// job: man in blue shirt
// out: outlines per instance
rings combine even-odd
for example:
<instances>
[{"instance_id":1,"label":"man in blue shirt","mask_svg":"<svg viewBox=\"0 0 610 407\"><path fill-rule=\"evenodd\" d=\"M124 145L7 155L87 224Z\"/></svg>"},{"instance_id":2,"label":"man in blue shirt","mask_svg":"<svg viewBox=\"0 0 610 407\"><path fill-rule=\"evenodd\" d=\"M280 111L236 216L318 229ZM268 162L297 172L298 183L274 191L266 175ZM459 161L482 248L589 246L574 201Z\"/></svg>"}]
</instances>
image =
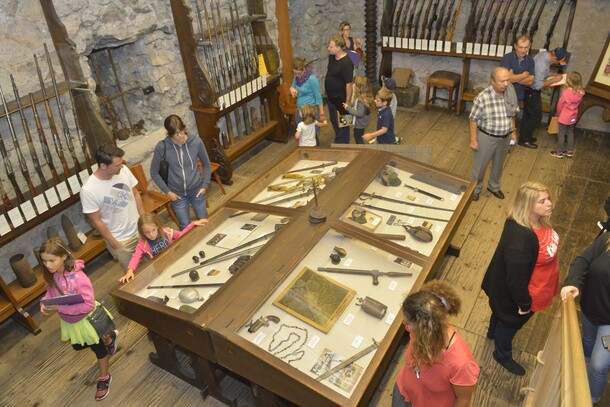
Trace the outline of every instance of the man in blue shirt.
<instances>
[{"instance_id":1,"label":"man in blue shirt","mask_svg":"<svg viewBox=\"0 0 610 407\"><path fill-rule=\"evenodd\" d=\"M535 62L528 54L531 47L531 40L528 35L524 34L516 38L513 51L504 55L501 61L501 66L509 70L510 81L514 86L519 101L523 101L524 106L522 119L519 130L519 145L525 147L534 149L538 147L533 136L534 131L540 125L540 118L536 123L536 115L537 101L540 97L540 93L533 91L531 87L535 79Z\"/></svg>"}]
</instances>

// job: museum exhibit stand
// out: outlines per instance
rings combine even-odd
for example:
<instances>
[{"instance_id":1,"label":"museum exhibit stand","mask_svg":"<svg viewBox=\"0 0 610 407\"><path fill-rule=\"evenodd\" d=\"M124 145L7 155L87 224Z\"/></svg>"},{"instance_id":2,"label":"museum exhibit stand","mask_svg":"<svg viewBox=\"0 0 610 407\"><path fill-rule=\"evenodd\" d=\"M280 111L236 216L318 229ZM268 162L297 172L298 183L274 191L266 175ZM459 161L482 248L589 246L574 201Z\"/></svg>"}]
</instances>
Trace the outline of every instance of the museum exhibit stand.
<instances>
[{"instance_id":1,"label":"museum exhibit stand","mask_svg":"<svg viewBox=\"0 0 610 407\"><path fill-rule=\"evenodd\" d=\"M274 405L281 398L300 405L342 406L367 404L384 373L404 332L400 307L405 294L417 289L439 269L454 234L468 206L474 183L424 164L381 151L364 151L347 148L300 148L260 176L209 217L209 223L192 231L138 270L135 279L110 293L120 313L148 328L155 348L151 361L220 400L229 403L218 384L224 373L236 376L252 386L257 405Z\"/></svg>"}]
</instances>

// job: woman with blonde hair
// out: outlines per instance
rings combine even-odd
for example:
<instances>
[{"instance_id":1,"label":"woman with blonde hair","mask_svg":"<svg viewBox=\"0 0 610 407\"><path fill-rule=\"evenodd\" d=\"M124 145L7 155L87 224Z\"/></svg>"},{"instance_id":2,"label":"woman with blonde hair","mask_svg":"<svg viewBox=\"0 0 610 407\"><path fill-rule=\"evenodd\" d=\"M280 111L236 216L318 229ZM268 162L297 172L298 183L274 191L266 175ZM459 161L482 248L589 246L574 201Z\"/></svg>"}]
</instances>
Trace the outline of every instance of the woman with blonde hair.
<instances>
[{"instance_id":1,"label":"woman with blonde hair","mask_svg":"<svg viewBox=\"0 0 610 407\"><path fill-rule=\"evenodd\" d=\"M493 357L499 364L513 374L520 376L525 375L525 369L512 358L512 340L520 328L532 317L534 312L541 311L551 306L553 298L558 293L559 277L559 266L557 253L559 237L552 227L549 220L553 209L553 204L547 187L537 182L528 181L521 186L509 211L500 240L483 280L482 288L488 296L492 312L487 337L495 342Z\"/></svg>"},{"instance_id":2,"label":"woman with blonde hair","mask_svg":"<svg viewBox=\"0 0 610 407\"><path fill-rule=\"evenodd\" d=\"M411 336L406 353L406 361L398 376L392 399L392 407L418 406L452 407L457 406L467 406L474 392L480 369L464 339L449 322L449 316L457 315L461 307L461 301L456 292L449 284L443 281L433 281L424 285L421 290L408 296L402 304L402 308L405 327Z\"/></svg>"}]
</instances>

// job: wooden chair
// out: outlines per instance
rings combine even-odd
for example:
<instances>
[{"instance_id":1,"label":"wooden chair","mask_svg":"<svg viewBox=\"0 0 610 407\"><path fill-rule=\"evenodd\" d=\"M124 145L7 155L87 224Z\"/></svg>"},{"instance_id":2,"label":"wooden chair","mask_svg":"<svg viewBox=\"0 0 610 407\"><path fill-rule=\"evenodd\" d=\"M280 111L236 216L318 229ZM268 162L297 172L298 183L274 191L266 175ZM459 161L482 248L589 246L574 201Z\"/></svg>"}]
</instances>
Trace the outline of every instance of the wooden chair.
<instances>
[{"instance_id":1,"label":"wooden chair","mask_svg":"<svg viewBox=\"0 0 610 407\"><path fill-rule=\"evenodd\" d=\"M211 163L211 171L220 189L225 196L226 192L219 176L216 171L217 171L220 166L220 164L212 162ZM202 165L200 161L198 161L198 166L203 176L204 174Z\"/></svg>"},{"instance_id":2,"label":"wooden chair","mask_svg":"<svg viewBox=\"0 0 610 407\"><path fill-rule=\"evenodd\" d=\"M436 71L429 76L427 83L425 106L425 110L427 110L429 105L434 103L435 100L447 100L447 108L450 113L453 106L459 102L459 86L461 78L459 74L453 72L440 70L442 71ZM437 89L444 89L448 90L449 94L448 98L441 98L436 96ZM432 88L432 97L430 97L430 91Z\"/></svg>"},{"instance_id":3,"label":"wooden chair","mask_svg":"<svg viewBox=\"0 0 610 407\"><path fill-rule=\"evenodd\" d=\"M297 106L296 99L291 96L290 93L288 84L284 83L278 85L277 90L279 97L278 99L280 108L283 114L287 116L289 123L294 123L296 120L296 116Z\"/></svg>"},{"instance_id":4,"label":"wooden chair","mask_svg":"<svg viewBox=\"0 0 610 407\"><path fill-rule=\"evenodd\" d=\"M171 205L171 200L163 193L155 191L148 191L148 182L141 163L128 167L138 181L137 188L141 195L144 206L145 212L154 212L158 213L159 209L166 208L174 222L178 225L179 223L175 213Z\"/></svg>"}]
</instances>

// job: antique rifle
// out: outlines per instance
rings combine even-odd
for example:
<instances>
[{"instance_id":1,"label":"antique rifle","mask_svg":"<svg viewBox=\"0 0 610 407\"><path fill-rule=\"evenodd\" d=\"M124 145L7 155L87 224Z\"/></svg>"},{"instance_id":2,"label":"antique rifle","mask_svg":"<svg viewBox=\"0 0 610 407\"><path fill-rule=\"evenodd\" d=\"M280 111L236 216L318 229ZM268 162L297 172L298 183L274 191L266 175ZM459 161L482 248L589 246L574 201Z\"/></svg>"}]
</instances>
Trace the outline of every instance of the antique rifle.
<instances>
[{"instance_id":1,"label":"antique rifle","mask_svg":"<svg viewBox=\"0 0 610 407\"><path fill-rule=\"evenodd\" d=\"M366 204L363 202L355 202L355 205L365 208L376 210L397 215L400 215L414 218L431 220L436 221L445 222L449 222L449 219L445 219L432 217L405 212L402 212L382 207Z\"/></svg>"},{"instance_id":2,"label":"antique rifle","mask_svg":"<svg viewBox=\"0 0 610 407\"><path fill-rule=\"evenodd\" d=\"M23 128L31 158L36 172L40 178L41 184L44 190L48 190L49 186L46 179L41 167L33 142L27 121L21 104L19 92L12 74L10 74L10 78L12 85L21 122Z\"/></svg>"},{"instance_id":3,"label":"antique rifle","mask_svg":"<svg viewBox=\"0 0 610 407\"><path fill-rule=\"evenodd\" d=\"M171 276L173 278L190 272L204 267L220 258L224 258L230 255L261 241L269 239L277 232L275 231L269 233L244 243L217 255L203 261L198 265L176 273Z\"/></svg>"},{"instance_id":4,"label":"antique rifle","mask_svg":"<svg viewBox=\"0 0 610 407\"><path fill-rule=\"evenodd\" d=\"M500 13L502 5L502 0L498 0L500 1L497 1L498 5L496 9L493 13L493 17L489 25L488 30L488 34L486 44L491 44L494 30L496 23L497 18Z\"/></svg>"},{"instance_id":5,"label":"antique rifle","mask_svg":"<svg viewBox=\"0 0 610 407\"><path fill-rule=\"evenodd\" d=\"M206 17L206 21L212 21L212 28L214 33L216 49L216 54L218 59L219 73L219 77L221 77L223 81L223 88L221 92L222 94L226 94L231 90L230 77L230 72L227 58L220 39L218 37L219 33L213 13L213 4L210 0L210 14L208 14L207 8L204 1L204 12ZM219 107L223 109L224 105ZM224 72L227 75L223 75Z\"/></svg>"},{"instance_id":6,"label":"antique rifle","mask_svg":"<svg viewBox=\"0 0 610 407\"><path fill-rule=\"evenodd\" d=\"M525 14L526 8L528 2L524 1L520 10L518 13L518 17L516 17L511 34L512 39L516 39L517 35L523 31L519 31L519 27L520 27L523 16Z\"/></svg>"},{"instance_id":7,"label":"antique rifle","mask_svg":"<svg viewBox=\"0 0 610 407\"><path fill-rule=\"evenodd\" d=\"M444 21L444 14L445 16L447 6L450 0L445 0L443 5L440 10L440 12L438 15L438 20L435 29L434 41L437 41L439 38ZM439 3L440 5L440 0Z\"/></svg>"},{"instance_id":8,"label":"antique rifle","mask_svg":"<svg viewBox=\"0 0 610 407\"><path fill-rule=\"evenodd\" d=\"M325 267L318 267L317 269L318 271L335 273L357 275L364 275L371 276L373 281L373 285L379 285L379 276L398 277L411 277L414 275L411 273L395 272L394 271L388 272L384 272L374 269L370 270L358 269L341 268Z\"/></svg>"},{"instance_id":9,"label":"antique rifle","mask_svg":"<svg viewBox=\"0 0 610 407\"><path fill-rule=\"evenodd\" d=\"M562 10L564 3L565 5L565 0L562 0L558 7L556 12L551 23L548 32L547 30L546 38L545 42L543 46L544 49L548 49L550 44L550 41L553 35L555 27Z\"/></svg>"},{"instance_id":10,"label":"antique rifle","mask_svg":"<svg viewBox=\"0 0 610 407\"><path fill-rule=\"evenodd\" d=\"M409 0L409 3L408 3L403 11L400 23L400 37L405 38L407 22L407 18L409 15L409 10L411 6L413 0Z\"/></svg>"},{"instance_id":11,"label":"antique rifle","mask_svg":"<svg viewBox=\"0 0 610 407\"><path fill-rule=\"evenodd\" d=\"M16 180L15 174L12 165L11 165L4 141L0 133L0 154L2 158L8 178L11 183L16 194L18 204L25 202L25 199ZM10 203L10 199L8 202Z\"/></svg>"},{"instance_id":12,"label":"antique rifle","mask_svg":"<svg viewBox=\"0 0 610 407\"><path fill-rule=\"evenodd\" d=\"M505 32L504 40L503 44L505 45L509 45L509 35L512 31L512 27L513 28L517 10L518 10L520 5L519 1L517 1L508 22L507 21L507 26ZM513 40L512 38L511 41Z\"/></svg>"},{"instance_id":13,"label":"antique rifle","mask_svg":"<svg viewBox=\"0 0 610 407\"><path fill-rule=\"evenodd\" d=\"M407 38L413 38L412 36L414 25L414 18L418 8L419 0L415 0L415 1L411 10L409 14L409 18L407 24L408 31L407 32L405 36Z\"/></svg>"},{"instance_id":14,"label":"antique rifle","mask_svg":"<svg viewBox=\"0 0 610 407\"><path fill-rule=\"evenodd\" d=\"M48 144L40 118L38 112L35 100L33 94L29 93L30 102L31 104L35 120L38 135L44 158L46 163L49 167L51 171L52 177L55 184L59 184L61 182L58 174L55 168Z\"/></svg>"},{"instance_id":15,"label":"antique rifle","mask_svg":"<svg viewBox=\"0 0 610 407\"><path fill-rule=\"evenodd\" d=\"M74 98L71 90L68 90L69 99L71 104L72 111L79 144L83 152L87 166L87 169L90 175L91 173L92 161L89 153L88 146L85 136L82 133L79 125L76 111Z\"/></svg>"},{"instance_id":16,"label":"antique rifle","mask_svg":"<svg viewBox=\"0 0 610 407\"><path fill-rule=\"evenodd\" d=\"M0 196L2 199L3 204L4 212L7 212L13 208L12 202L11 201L8 195L3 186L2 181L0 178Z\"/></svg>"},{"instance_id":17,"label":"antique rifle","mask_svg":"<svg viewBox=\"0 0 610 407\"><path fill-rule=\"evenodd\" d=\"M419 38L418 33L419 27L419 23L423 9L424 9L426 0L422 1L422 2L421 6L418 11L414 20L413 27L413 33L412 38Z\"/></svg>"},{"instance_id":18,"label":"antique rifle","mask_svg":"<svg viewBox=\"0 0 610 407\"><path fill-rule=\"evenodd\" d=\"M230 90L234 90L237 86L236 70L233 63L232 54L228 43L225 39L225 34L224 27L220 11L219 1L217 0L216 3L216 8L218 20L218 23L220 27L220 36L222 40L223 48L226 61L227 71L229 76Z\"/></svg>"},{"instance_id":19,"label":"antique rifle","mask_svg":"<svg viewBox=\"0 0 610 407\"><path fill-rule=\"evenodd\" d=\"M508 12L513 1L514 0L508 0L502 17L499 22L496 32L496 38L495 43L496 45L500 45L500 38L501 34L503 31L506 24L506 20L508 13Z\"/></svg>"},{"instance_id":20,"label":"antique rifle","mask_svg":"<svg viewBox=\"0 0 610 407\"><path fill-rule=\"evenodd\" d=\"M537 13L534 19L531 27L528 33L533 42L534 35L537 31L539 27L539 21L541 17L541 15L546 4L546 0L541 0L540 3L541 3Z\"/></svg>"},{"instance_id":21,"label":"antique rifle","mask_svg":"<svg viewBox=\"0 0 610 407\"><path fill-rule=\"evenodd\" d=\"M421 35L422 39L428 39L429 33L428 26L429 28L429 21L434 18L430 16L430 13L433 9L435 5L438 5L438 0L430 0L430 2L426 10L423 21L422 22L421 31Z\"/></svg>"},{"instance_id":22,"label":"antique rifle","mask_svg":"<svg viewBox=\"0 0 610 407\"><path fill-rule=\"evenodd\" d=\"M478 0L474 0L471 5L471 9L469 15L468 20L465 27L464 36L463 42L470 42L473 36L476 17L476 10L478 2Z\"/></svg>"},{"instance_id":23,"label":"antique rifle","mask_svg":"<svg viewBox=\"0 0 610 407\"><path fill-rule=\"evenodd\" d=\"M26 162L21 150L19 141L17 138L15 130L13 126L11 117L8 108L6 99L1 86L0 87L0 97L3 104L6 116L9 129L18 160L22 175L26 181L29 190L32 198L37 195L36 191L32 182Z\"/></svg>"},{"instance_id":24,"label":"antique rifle","mask_svg":"<svg viewBox=\"0 0 610 407\"><path fill-rule=\"evenodd\" d=\"M432 33L434 25L434 22L437 20L438 16L437 11L441 0L437 0L433 7L432 15L430 18L427 28L427 32L426 39L431 41L432 37Z\"/></svg>"},{"instance_id":25,"label":"antique rifle","mask_svg":"<svg viewBox=\"0 0 610 407\"><path fill-rule=\"evenodd\" d=\"M346 359L335 366L329 369L324 373L315 378L317 381L321 381L329 377L350 365L351 364L360 359L369 353L377 349L379 344L373 339L373 344L372 344L350 357L351 358Z\"/></svg>"},{"instance_id":26,"label":"antique rifle","mask_svg":"<svg viewBox=\"0 0 610 407\"><path fill-rule=\"evenodd\" d=\"M71 176L71 171L67 164L63 151L62 145L59 137L56 125L54 119L52 110L50 105L41 71L38 62L36 55L34 55L34 59L41 88L44 103L48 119L53 142L56 153L59 158L63 168L63 172L66 179Z\"/></svg>"},{"instance_id":27,"label":"antique rifle","mask_svg":"<svg viewBox=\"0 0 610 407\"><path fill-rule=\"evenodd\" d=\"M399 33L400 19L401 21L401 15L403 11L405 0L400 1L400 5L397 10L393 17L393 30L392 32L394 37L398 37Z\"/></svg>"},{"instance_id":28,"label":"antique rifle","mask_svg":"<svg viewBox=\"0 0 610 407\"><path fill-rule=\"evenodd\" d=\"M529 24L530 24L532 16L533 16L535 11L536 5L536 1L532 1L531 8L527 14L527 15L525 22L524 20L523 27L518 31L523 34L527 33Z\"/></svg>"},{"instance_id":29,"label":"antique rifle","mask_svg":"<svg viewBox=\"0 0 610 407\"><path fill-rule=\"evenodd\" d=\"M197 21L199 33L199 41L203 41L204 37L203 36L203 26L201 16L201 12L199 4L199 0L194 0L197 18Z\"/></svg>"},{"instance_id":30,"label":"antique rifle","mask_svg":"<svg viewBox=\"0 0 610 407\"><path fill-rule=\"evenodd\" d=\"M486 8L486 5L493 0L480 0L483 1L479 4L476 4L481 7L479 7L479 11L477 14L473 28L471 40L469 41L473 42L476 42L477 38L477 33L481 24L482 17Z\"/></svg>"},{"instance_id":31,"label":"antique rifle","mask_svg":"<svg viewBox=\"0 0 610 407\"><path fill-rule=\"evenodd\" d=\"M478 41L478 43L483 44L484 42L484 38L488 22L489 22L490 15L492 14L493 8L497 0L493 0L489 2L488 8L485 14L485 18L481 27L480 28L480 33Z\"/></svg>"},{"instance_id":32,"label":"antique rifle","mask_svg":"<svg viewBox=\"0 0 610 407\"><path fill-rule=\"evenodd\" d=\"M75 151L67 121L64 113L58 88L55 74L48 49L45 42L44 46L47 62L49 69L55 94L55 97L62 126L65 140L75 166L77 172L80 172L82 169ZM70 85L67 81L68 91L70 91ZM125 105L126 113L127 115L127 109ZM112 60L110 60L112 65Z\"/></svg>"},{"instance_id":33,"label":"antique rifle","mask_svg":"<svg viewBox=\"0 0 610 407\"><path fill-rule=\"evenodd\" d=\"M459 0L459 2L454 12L448 37L447 36L447 41L452 42L456 25L457 20L458 18L462 3L462 0Z\"/></svg>"}]
</instances>

